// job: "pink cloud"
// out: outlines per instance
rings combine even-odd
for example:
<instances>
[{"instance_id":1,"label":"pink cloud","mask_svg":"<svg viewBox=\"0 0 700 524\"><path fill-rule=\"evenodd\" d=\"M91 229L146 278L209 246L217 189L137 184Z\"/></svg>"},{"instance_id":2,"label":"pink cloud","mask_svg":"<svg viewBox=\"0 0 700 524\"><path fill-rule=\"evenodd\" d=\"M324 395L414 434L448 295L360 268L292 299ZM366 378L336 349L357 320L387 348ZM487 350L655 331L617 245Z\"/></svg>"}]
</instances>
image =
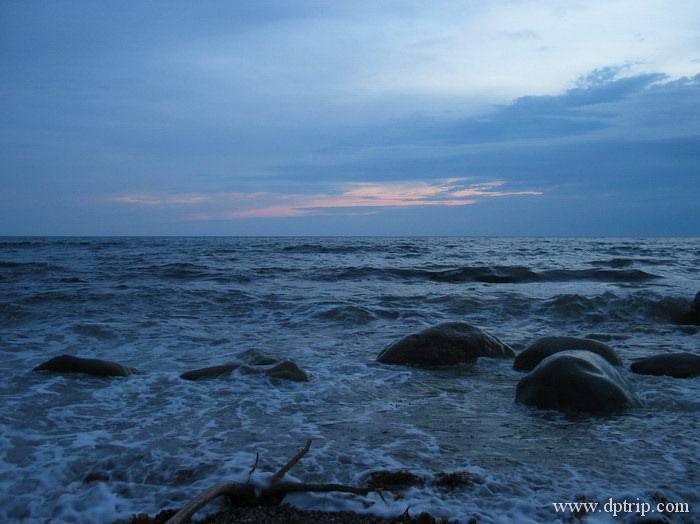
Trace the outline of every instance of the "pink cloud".
<instances>
[{"instance_id":1,"label":"pink cloud","mask_svg":"<svg viewBox=\"0 0 700 524\"><path fill-rule=\"evenodd\" d=\"M465 184L466 179L448 179L434 182L358 183L342 185L337 192L311 195L275 193L271 192L187 194L175 195L152 195L134 194L114 197L110 200L127 203L151 205L193 205L207 203L207 209L183 218L189 221L241 219L250 218L276 218L310 216L371 214L378 213L381 209L428 206L459 206L476 204L479 198L519 195L540 195L539 191L494 191L505 183L501 180L469 185ZM361 211L372 207L377 210Z\"/></svg>"},{"instance_id":2,"label":"pink cloud","mask_svg":"<svg viewBox=\"0 0 700 524\"><path fill-rule=\"evenodd\" d=\"M534 191L510 192L504 192L484 191L476 189L468 189L455 192L451 194L456 197L480 196L495 197L500 196L523 195L539 195L543 193Z\"/></svg>"}]
</instances>

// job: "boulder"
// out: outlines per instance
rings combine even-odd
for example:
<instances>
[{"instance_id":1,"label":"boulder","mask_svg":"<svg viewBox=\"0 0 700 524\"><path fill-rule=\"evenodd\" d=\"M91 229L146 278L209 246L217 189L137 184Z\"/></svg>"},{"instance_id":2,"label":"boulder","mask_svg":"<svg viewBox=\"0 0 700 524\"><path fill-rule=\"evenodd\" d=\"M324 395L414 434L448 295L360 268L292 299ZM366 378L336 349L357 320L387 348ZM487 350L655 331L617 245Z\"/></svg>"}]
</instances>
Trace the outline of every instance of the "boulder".
<instances>
[{"instance_id":1,"label":"boulder","mask_svg":"<svg viewBox=\"0 0 700 524\"><path fill-rule=\"evenodd\" d=\"M115 376L128 376L134 374L143 374L137 369L128 367L118 363L104 360L83 358L69 355L61 355L51 359L34 368L33 371L48 371L60 373L83 373L102 377Z\"/></svg>"},{"instance_id":2,"label":"boulder","mask_svg":"<svg viewBox=\"0 0 700 524\"><path fill-rule=\"evenodd\" d=\"M204 378L210 378L228 374L237 369L248 374L265 374L272 378L284 380L308 382L309 378L308 373L299 367L296 363L289 361L285 361L268 368L256 367L246 365L239 363L231 363L203 368L187 372L179 376L183 379L195 381Z\"/></svg>"},{"instance_id":3,"label":"boulder","mask_svg":"<svg viewBox=\"0 0 700 524\"><path fill-rule=\"evenodd\" d=\"M512 368L519 371L531 371L544 359L558 352L570 350L584 350L592 352L602 357L614 366L622 366L623 362L614 350L608 345L600 341L588 338L584 338L567 336L550 336L539 338L531 344L516 357Z\"/></svg>"},{"instance_id":4,"label":"boulder","mask_svg":"<svg viewBox=\"0 0 700 524\"><path fill-rule=\"evenodd\" d=\"M385 348L377 357L378 362L390 364L396 364L425 367L454 365L459 363L472 362L479 357L512 358L516 355L510 347L479 328L463 322L447 322L429 328L421 332L404 337Z\"/></svg>"},{"instance_id":5,"label":"boulder","mask_svg":"<svg viewBox=\"0 0 700 524\"><path fill-rule=\"evenodd\" d=\"M641 359L631 364L630 368L634 373L650 375L663 375L678 378L687 378L700 376L700 355L687 352L674 353L658 355L652 357Z\"/></svg>"},{"instance_id":6,"label":"boulder","mask_svg":"<svg viewBox=\"0 0 700 524\"><path fill-rule=\"evenodd\" d=\"M695 296L693 302L688 310L678 321L678 323L688 325L700 325L700 291Z\"/></svg>"},{"instance_id":7,"label":"boulder","mask_svg":"<svg viewBox=\"0 0 700 524\"><path fill-rule=\"evenodd\" d=\"M517 384L516 395L516 402L545 409L568 411L572 410L595 413L609 413L643 405L632 392L628 384L616 368L611 365L607 360L592 352L583 350L570 350L556 353L544 359L526 376Z\"/></svg>"}]
</instances>

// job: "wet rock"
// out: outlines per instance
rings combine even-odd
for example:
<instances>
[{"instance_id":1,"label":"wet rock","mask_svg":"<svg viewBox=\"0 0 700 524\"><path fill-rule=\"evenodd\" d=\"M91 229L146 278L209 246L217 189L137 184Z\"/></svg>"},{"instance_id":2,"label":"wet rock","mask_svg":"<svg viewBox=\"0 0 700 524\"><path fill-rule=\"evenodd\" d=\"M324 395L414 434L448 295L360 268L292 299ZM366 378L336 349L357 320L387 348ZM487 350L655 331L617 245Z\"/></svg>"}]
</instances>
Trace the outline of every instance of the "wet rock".
<instances>
[{"instance_id":1,"label":"wet rock","mask_svg":"<svg viewBox=\"0 0 700 524\"><path fill-rule=\"evenodd\" d=\"M81 373L103 377L114 376L121 376L125 377L134 374L143 374L137 369L128 367L118 363L99 359L90 359L67 355L61 355L51 359L34 368L33 371L47 371L59 373Z\"/></svg>"},{"instance_id":2,"label":"wet rock","mask_svg":"<svg viewBox=\"0 0 700 524\"><path fill-rule=\"evenodd\" d=\"M305 382L309 382L309 375L295 363L290 361L285 361L268 368L248 366L237 362L203 368L183 373L180 378L194 381L205 378L212 378L223 375L226 375L237 369L248 374L264 374L275 379Z\"/></svg>"},{"instance_id":3,"label":"wet rock","mask_svg":"<svg viewBox=\"0 0 700 524\"><path fill-rule=\"evenodd\" d=\"M679 324L692 325L700 325L700 291L695 296L693 302L688 310L678 321Z\"/></svg>"},{"instance_id":4,"label":"wet rock","mask_svg":"<svg viewBox=\"0 0 700 524\"><path fill-rule=\"evenodd\" d=\"M261 370L256 370L249 367L252 366L266 366L280 363L280 361L263 353L257 349L249 349L239 353L234 356L236 360L223 364L194 370L184 373L179 377L188 380L198 380L202 378L213 378L218 376L230 374L233 371L240 368L244 371L250 368L249 372L253 373L264 372Z\"/></svg>"},{"instance_id":5,"label":"wet rock","mask_svg":"<svg viewBox=\"0 0 700 524\"><path fill-rule=\"evenodd\" d=\"M501 342L497 338L470 324L459 322L447 322L432 327L418 333L409 335L395 342L386 348L378 355L377 360L381 363L406 365L424 367L452 365L476 360L479 357L512 358L516 355L509 346Z\"/></svg>"},{"instance_id":6,"label":"wet rock","mask_svg":"<svg viewBox=\"0 0 700 524\"><path fill-rule=\"evenodd\" d=\"M265 369L264 373L272 378L292 381L307 382L309 381L309 377L308 373L299 367L296 363L289 361L284 361L270 368Z\"/></svg>"},{"instance_id":7,"label":"wet rock","mask_svg":"<svg viewBox=\"0 0 700 524\"><path fill-rule=\"evenodd\" d=\"M516 392L516 402L535 407L563 411L572 410L595 413L608 413L641 406L641 403L632 392L629 386L618 370L602 357L592 352L583 350L570 350L556 353L544 359L526 376L519 382Z\"/></svg>"},{"instance_id":8,"label":"wet rock","mask_svg":"<svg viewBox=\"0 0 700 524\"><path fill-rule=\"evenodd\" d=\"M635 373L641 374L663 376L669 376L677 378L688 378L700 376L700 355L687 352L677 352L679 353L664 354L638 360L630 365L630 369Z\"/></svg>"},{"instance_id":9,"label":"wet rock","mask_svg":"<svg viewBox=\"0 0 700 524\"><path fill-rule=\"evenodd\" d=\"M230 373L243 365L237 362L235 363L230 363L202 368L186 372L180 375L180 378L187 380L195 381L204 378L212 378Z\"/></svg>"},{"instance_id":10,"label":"wet rock","mask_svg":"<svg viewBox=\"0 0 700 524\"><path fill-rule=\"evenodd\" d=\"M614 350L606 344L600 341L589 338L585 338L565 336L550 336L537 339L515 358L513 369L520 371L531 371L544 359L556 353L569 350L583 350L592 352L602 357L614 366L622 366L623 362Z\"/></svg>"}]
</instances>

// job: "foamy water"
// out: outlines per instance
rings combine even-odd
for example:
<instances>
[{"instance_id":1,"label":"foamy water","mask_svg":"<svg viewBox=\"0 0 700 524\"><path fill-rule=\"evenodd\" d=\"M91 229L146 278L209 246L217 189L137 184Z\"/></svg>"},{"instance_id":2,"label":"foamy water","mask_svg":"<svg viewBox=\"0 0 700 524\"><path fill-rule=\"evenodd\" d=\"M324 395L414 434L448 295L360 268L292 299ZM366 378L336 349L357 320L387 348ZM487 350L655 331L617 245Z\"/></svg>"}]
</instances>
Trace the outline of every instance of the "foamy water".
<instances>
[{"instance_id":1,"label":"foamy water","mask_svg":"<svg viewBox=\"0 0 700 524\"><path fill-rule=\"evenodd\" d=\"M287 500L299 507L354 510L386 515L427 511L436 516L485 522L564 522L568 517L553 512L552 501L666 500L688 503L692 513L668 515L672 522L695 522L700 508L700 409L700 379L641 376L622 371L647 406L624 414L602 417L564 415L514 404L515 386L523 374L511 370L512 362L487 359L445 370L423 370L375 363L376 354L397 338L443 321L460 320L477 325L519 350L541 335L597 335L616 349L628 366L631 358L675 351L699 352L697 328L674 325L700 287L700 239L284 238L0 238L0 359L5 378L0 386L0 522L104 522L184 504L200 490L222 480L246 480L259 452L259 478L280 467L313 437L311 452L292 470L293 478L311 482L337 482L362 485L375 470L409 470L425 479L425 484L408 488L402 498L340 494L296 495ZM231 361L237 353L253 348L280 359L292 359L312 374L311 383L274 383L267 377L236 372L219 379L190 382L178 378L183 371ZM62 353L117 361L144 371L144 375L106 379L30 372L39 363ZM473 484L450 490L432 484L436 472L469 471ZM588 515L585 522L621 522L605 512Z\"/></svg>"}]
</instances>

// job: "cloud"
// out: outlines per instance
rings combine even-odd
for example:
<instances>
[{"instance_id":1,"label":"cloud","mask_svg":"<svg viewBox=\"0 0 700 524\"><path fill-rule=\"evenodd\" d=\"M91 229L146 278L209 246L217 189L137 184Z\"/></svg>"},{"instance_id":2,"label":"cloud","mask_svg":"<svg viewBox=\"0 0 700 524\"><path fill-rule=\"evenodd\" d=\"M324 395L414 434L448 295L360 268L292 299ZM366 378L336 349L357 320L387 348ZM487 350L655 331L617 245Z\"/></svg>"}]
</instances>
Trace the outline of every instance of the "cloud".
<instances>
[{"instance_id":1,"label":"cloud","mask_svg":"<svg viewBox=\"0 0 700 524\"><path fill-rule=\"evenodd\" d=\"M580 195L624 194L631 202L662 180L679 195L697 192L700 116L697 41L700 13L696 1L638 0L570 2L551 0L471 2L405 0L336 2L285 0L196 3L174 0L170 8L129 0L110 8L85 0L66 3L0 2L2 121L0 125L0 224L6 233L56 231L69 224L122 234L145 231L187 232L209 233L206 217L295 217L319 231L332 221L313 217L335 215L334 230L363 234L362 220L347 219L347 227L337 229L341 216L392 211L391 217L420 215L421 223L444 227L443 216L481 216L501 205L502 231L508 233L515 207L536 203L543 222L531 225L533 234L559 218L544 217L554 197L568 191ZM543 192L539 198L506 198L507 193ZM179 229L183 215L201 217L185 225L202 229ZM502 186L476 186L477 181L508 181ZM236 230L231 219L216 231ZM670 216L678 207L672 198L666 204ZM238 232L255 229L251 219ZM572 220L572 231L583 230Z\"/></svg>"},{"instance_id":2,"label":"cloud","mask_svg":"<svg viewBox=\"0 0 700 524\"><path fill-rule=\"evenodd\" d=\"M494 181L467 185L467 179L447 179L428 182L362 183L345 184L341 189L330 193L303 194L263 192L243 193L216 193L205 195L178 195L172 196L126 195L109 197L109 201L130 204L167 206L177 204L189 204L214 203L210 208L220 208L215 212L207 212L205 208L183 218L188 221L221 220L248 218L270 218L337 215L375 214L388 209L428 206L459 206L475 204L481 198L521 195L540 195L541 191L503 191L495 189L504 185L504 181ZM227 207L235 209L220 210Z\"/></svg>"},{"instance_id":3,"label":"cloud","mask_svg":"<svg viewBox=\"0 0 700 524\"><path fill-rule=\"evenodd\" d=\"M108 197L110 201L134 204L139 204L153 206L188 204L199 204L208 201L211 197L210 195L198 194L155 195L139 194L129 194Z\"/></svg>"}]
</instances>

